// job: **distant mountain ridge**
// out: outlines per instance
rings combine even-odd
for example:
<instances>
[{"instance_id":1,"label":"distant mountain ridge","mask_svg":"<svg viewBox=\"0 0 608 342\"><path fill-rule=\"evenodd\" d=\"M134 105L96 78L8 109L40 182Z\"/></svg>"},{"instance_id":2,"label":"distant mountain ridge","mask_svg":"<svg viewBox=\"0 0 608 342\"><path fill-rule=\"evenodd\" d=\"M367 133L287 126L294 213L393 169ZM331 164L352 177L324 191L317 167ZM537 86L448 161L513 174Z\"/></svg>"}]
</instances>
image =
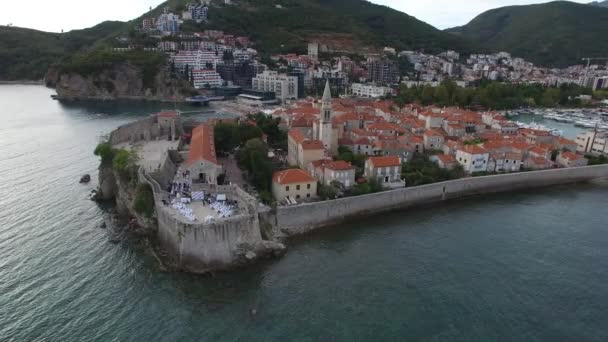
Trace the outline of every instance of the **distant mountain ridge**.
<instances>
[{"instance_id":1,"label":"distant mountain ridge","mask_svg":"<svg viewBox=\"0 0 608 342\"><path fill-rule=\"evenodd\" d=\"M608 8L608 0L604 0L606 1L600 1L602 2L596 1L592 1L594 2L589 3L589 5L603 7Z\"/></svg>"},{"instance_id":2,"label":"distant mountain ridge","mask_svg":"<svg viewBox=\"0 0 608 342\"><path fill-rule=\"evenodd\" d=\"M406 14L385 6L376 5L364 0L234 0L232 5L223 5L223 1L214 0L210 12L210 23L196 24L189 21L182 26L186 32L197 32L207 29L219 29L231 34L248 36L256 43L255 47L263 52L294 52L305 53L307 42L315 40L334 47L338 50L368 49L375 52L385 46L391 46L400 49L423 49L430 52L437 52L449 49L467 52L472 51L469 42L449 34ZM61 60L77 51L95 46L102 46L115 36L128 33L141 24L141 19L159 15L164 7L168 7L179 14L191 0L168 0L155 9L128 23L107 22L88 29L59 34L12 27L0 27L0 80L31 79L41 79L50 65Z\"/></svg>"},{"instance_id":3,"label":"distant mountain ridge","mask_svg":"<svg viewBox=\"0 0 608 342\"><path fill-rule=\"evenodd\" d=\"M588 57L608 57L608 9L594 7L589 5L563 1L556 1L548 3L532 5L503 7L487 11L479 15L466 25L446 30L446 31L473 42L478 45L494 51L507 51L518 57L522 57L540 65L562 67L569 65L581 63L581 58Z\"/></svg>"},{"instance_id":4,"label":"distant mountain ridge","mask_svg":"<svg viewBox=\"0 0 608 342\"><path fill-rule=\"evenodd\" d=\"M63 34L39 31L25 28L0 26L0 80L41 80L51 65L82 49L99 43L110 36L125 29L126 23L115 21L107 21L90 28L81 30L74 30Z\"/></svg>"},{"instance_id":5,"label":"distant mountain ridge","mask_svg":"<svg viewBox=\"0 0 608 342\"><path fill-rule=\"evenodd\" d=\"M191 30L218 29L231 34L250 36L264 52L279 52L287 50L305 52L307 42L314 40L341 48L379 48L390 46L399 49L423 49L435 52L451 49L470 51L470 44L462 39L450 35L432 26L413 17L386 6L377 5L365 0L282 0L278 1L260 0L232 0L233 5L222 5L223 1L213 0L209 13L209 23L185 27ZM169 0L138 19L158 15L164 7L180 10L192 0Z\"/></svg>"}]
</instances>

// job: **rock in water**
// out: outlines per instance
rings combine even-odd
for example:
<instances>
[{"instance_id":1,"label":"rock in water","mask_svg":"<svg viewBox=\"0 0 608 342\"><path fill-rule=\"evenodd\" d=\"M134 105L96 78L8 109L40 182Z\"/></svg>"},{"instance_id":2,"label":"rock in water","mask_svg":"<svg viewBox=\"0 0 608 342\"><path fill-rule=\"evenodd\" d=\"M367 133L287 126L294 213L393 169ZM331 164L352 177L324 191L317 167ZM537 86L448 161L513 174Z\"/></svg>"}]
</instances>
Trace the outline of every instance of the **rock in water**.
<instances>
[{"instance_id":1,"label":"rock in water","mask_svg":"<svg viewBox=\"0 0 608 342\"><path fill-rule=\"evenodd\" d=\"M86 184L90 182L91 180L91 176L88 174L86 174L81 177L80 182L82 184Z\"/></svg>"},{"instance_id":2,"label":"rock in water","mask_svg":"<svg viewBox=\"0 0 608 342\"><path fill-rule=\"evenodd\" d=\"M248 251L245 255L245 256L248 260L252 260L256 258L257 257L256 253L252 252L253 251Z\"/></svg>"}]
</instances>

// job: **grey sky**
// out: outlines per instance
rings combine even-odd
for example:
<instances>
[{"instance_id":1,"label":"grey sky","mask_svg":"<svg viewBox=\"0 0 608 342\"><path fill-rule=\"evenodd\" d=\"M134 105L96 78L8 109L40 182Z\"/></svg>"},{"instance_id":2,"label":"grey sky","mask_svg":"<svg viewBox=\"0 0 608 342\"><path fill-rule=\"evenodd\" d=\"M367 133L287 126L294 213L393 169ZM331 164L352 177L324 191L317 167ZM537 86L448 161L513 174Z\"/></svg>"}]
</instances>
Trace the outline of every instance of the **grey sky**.
<instances>
[{"instance_id":1,"label":"grey sky","mask_svg":"<svg viewBox=\"0 0 608 342\"><path fill-rule=\"evenodd\" d=\"M151 6L156 6L164 1L160 0L105 0L101 1L59 0L47 1L37 0L34 5L31 1L11 1L3 5L0 14L0 25L5 25L11 23L17 26L27 27L47 31L56 31L76 29L89 27L106 20L118 20L127 21L139 16ZM373 2L389 6L404 12L441 29L465 24L477 15L488 9L510 5L519 5L549 1L535 0L370 0ZM574 0L583 3L591 0ZM32 6L37 7L32 10Z\"/></svg>"}]
</instances>

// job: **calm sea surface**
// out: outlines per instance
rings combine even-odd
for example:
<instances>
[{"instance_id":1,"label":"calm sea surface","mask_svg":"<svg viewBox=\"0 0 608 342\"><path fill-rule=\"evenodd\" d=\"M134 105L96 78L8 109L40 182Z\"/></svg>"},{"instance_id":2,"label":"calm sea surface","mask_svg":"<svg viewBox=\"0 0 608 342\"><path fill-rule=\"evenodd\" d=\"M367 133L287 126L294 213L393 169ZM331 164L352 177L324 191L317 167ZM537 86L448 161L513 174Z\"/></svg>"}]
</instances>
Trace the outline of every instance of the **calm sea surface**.
<instances>
[{"instance_id":1,"label":"calm sea surface","mask_svg":"<svg viewBox=\"0 0 608 342\"><path fill-rule=\"evenodd\" d=\"M100 136L120 125L157 110L161 106L114 104L64 106L49 99L53 91L37 86L0 86L0 341L428 341L608 341L608 183L597 183L476 198L370 218L291 242L287 256L241 272L208 277L161 272L145 243L124 239L117 243L113 227L99 228L108 217L106 211L86 198L96 183L97 159L91 154ZM91 185L78 185L78 178L87 172L95 176Z\"/></svg>"}]
</instances>

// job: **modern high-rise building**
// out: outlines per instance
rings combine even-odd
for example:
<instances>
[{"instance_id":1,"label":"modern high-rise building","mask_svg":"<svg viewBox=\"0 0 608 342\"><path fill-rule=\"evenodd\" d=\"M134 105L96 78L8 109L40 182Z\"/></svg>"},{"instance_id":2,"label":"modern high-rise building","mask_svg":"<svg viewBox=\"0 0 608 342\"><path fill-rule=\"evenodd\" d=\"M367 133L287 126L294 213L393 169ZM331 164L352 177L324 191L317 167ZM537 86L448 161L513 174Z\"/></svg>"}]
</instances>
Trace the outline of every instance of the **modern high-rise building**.
<instances>
[{"instance_id":1,"label":"modern high-rise building","mask_svg":"<svg viewBox=\"0 0 608 342\"><path fill-rule=\"evenodd\" d=\"M604 76L600 77L596 77L593 82L593 89L594 91L604 89L608 89L608 76Z\"/></svg>"},{"instance_id":2,"label":"modern high-rise building","mask_svg":"<svg viewBox=\"0 0 608 342\"><path fill-rule=\"evenodd\" d=\"M208 8L204 3L201 2L199 3L188 4L187 11L190 13L191 19L199 23L207 20L208 18Z\"/></svg>"},{"instance_id":3,"label":"modern high-rise building","mask_svg":"<svg viewBox=\"0 0 608 342\"><path fill-rule=\"evenodd\" d=\"M318 59L319 48L319 44L317 43L309 43L308 46L308 55L312 60L317 61Z\"/></svg>"},{"instance_id":4,"label":"modern high-rise building","mask_svg":"<svg viewBox=\"0 0 608 342\"><path fill-rule=\"evenodd\" d=\"M380 85L384 85L396 83L399 81L399 70L397 65L392 60L388 59L383 59L379 60L368 62L368 67L369 79L375 83Z\"/></svg>"},{"instance_id":5,"label":"modern high-rise building","mask_svg":"<svg viewBox=\"0 0 608 342\"><path fill-rule=\"evenodd\" d=\"M173 62L176 70L179 72L183 71L187 65L191 69L215 69L217 64L222 61L222 55L221 55L214 51L205 51L198 50L194 51L180 51L172 57Z\"/></svg>"},{"instance_id":6,"label":"modern high-rise building","mask_svg":"<svg viewBox=\"0 0 608 342\"><path fill-rule=\"evenodd\" d=\"M280 74L275 71L265 71L262 73L257 75L252 80L252 89L259 91L270 92L274 92L277 99L284 101L288 99L298 99L298 77L294 76L289 76L285 74Z\"/></svg>"},{"instance_id":7,"label":"modern high-rise building","mask_svg":"<svg viewBox=\"0 0 608 342\"><path fill-rule=\"evenodd\" d=\"M223 84L223 80L219 74L213 70L196 69L192 71L193 86L197 89L208 87L210 88L220 86Z\"/></svg>"},{"instance_id":8,"label":"modern high-rise building","mask_svg":"<svg viewBox=\"0 0 608 342\"><path fill-rule=\"evenodd\" d=\"M179 32L179 16L170 12L170 10L168 7L164 9L164 13L157 18L155 23L158 30L166 34L173 34Z\"/></svg>"},{"instance_id":9,"label":"modern high-rise building","mask_svg":"<svg viewBox=\"0 0 608 342\"><path fill-rule=\"evenodd\" d=\"M241 87L247 89L252 87L252 80L256 75L256 71L253 62L247 61L243 62L235 61L226 61L223 63L218 64L216 68L217 72L221 75L222 79L233 84L233 85Z\"/></svg>"},{"instance_id":10,"label":"modern high-rise building","mask_svg":"<svg viewBox=\"0 0 608 342\"><path fill-rule=\"evenodd\" d=\"M303 71L299 70L293 70L286 75L291 76L297 77L298 81L298 86L297 97L301 99L305 97L305 74Z\"/></svg>"}]
</instances>

